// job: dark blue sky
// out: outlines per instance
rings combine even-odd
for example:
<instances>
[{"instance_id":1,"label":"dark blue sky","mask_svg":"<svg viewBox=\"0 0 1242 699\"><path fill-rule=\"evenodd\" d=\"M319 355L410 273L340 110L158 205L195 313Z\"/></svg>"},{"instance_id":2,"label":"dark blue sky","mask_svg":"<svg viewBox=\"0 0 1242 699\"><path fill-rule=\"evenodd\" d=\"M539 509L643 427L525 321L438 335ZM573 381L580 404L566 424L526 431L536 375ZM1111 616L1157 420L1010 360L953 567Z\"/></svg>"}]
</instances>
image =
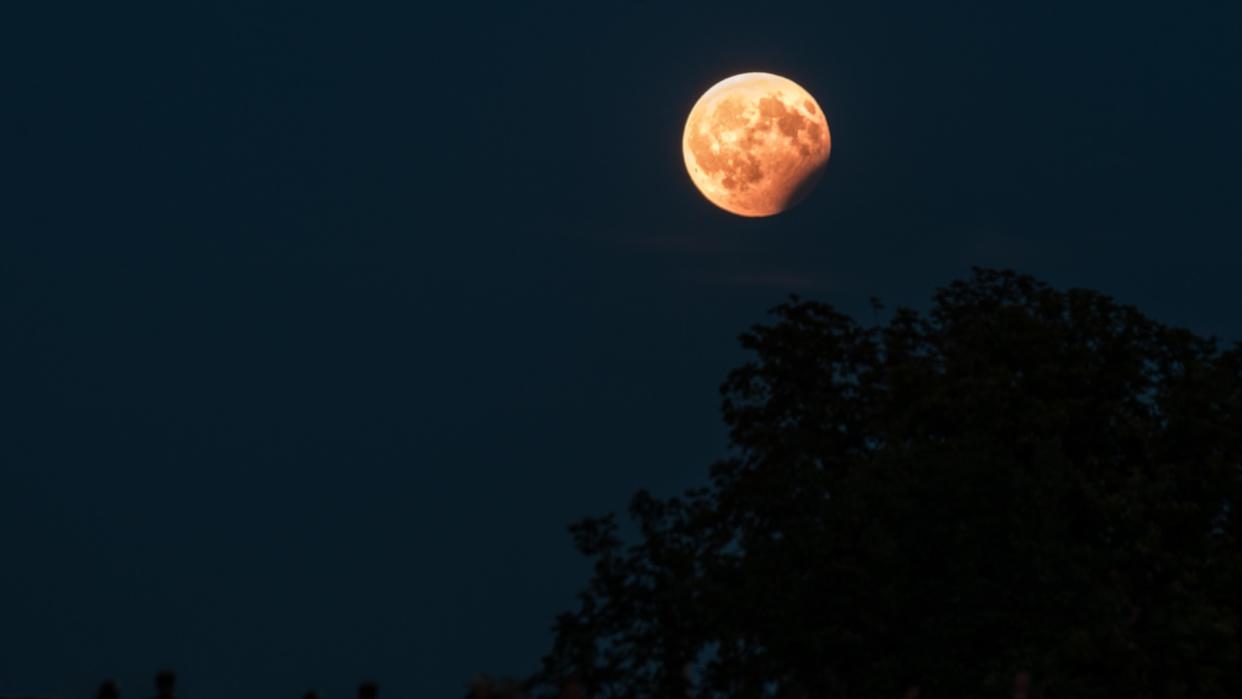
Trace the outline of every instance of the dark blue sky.
<instances>
[{"instance_id":1,"label":"dark blue sky","mask_svg":"<svg viewBox=\"0 0 1242 699\"><path fill-rule=\"evenodd\" d=\"M564 531L570 520L622 507L639 486L665 494L705 481L707 465L726 450L716 386L743 358L733 338L793 291L869 318L868 296L922 308L933 290L977 265L1014 267L1061 286L1091 286L1197 332L1242 339L1242 173L1242 5L1236 2L840 3L830 4L502 3L392 9L305 0L281 3L39 4L0 15L4 189L0 230L0 692L86 696L103 677L118 677L126 697L146 696L154 669L178 669L185 699L295 697L309 687L343 698L360 678L377 678L385 696L459 696L471 673L531 671L549 642L548 626L589 574ZM682 121L699 95L719 78L754 69L787 75L813 92L833 127L833 158L816 192L795 210L769 220L736 219L695 193L680 162Z\"/></svg>"}]
</instances>

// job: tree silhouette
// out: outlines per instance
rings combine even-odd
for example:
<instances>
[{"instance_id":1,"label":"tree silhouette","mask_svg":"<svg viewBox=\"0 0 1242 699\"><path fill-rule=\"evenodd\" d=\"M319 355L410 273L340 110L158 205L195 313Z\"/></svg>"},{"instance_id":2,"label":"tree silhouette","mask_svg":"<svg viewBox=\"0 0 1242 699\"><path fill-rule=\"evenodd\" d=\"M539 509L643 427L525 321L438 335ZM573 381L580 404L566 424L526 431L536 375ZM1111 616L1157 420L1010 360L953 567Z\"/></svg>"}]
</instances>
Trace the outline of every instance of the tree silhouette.
<instances>
[{"instance_id":1,"label":"tree silhouette","mask_svg":"<svg viewBox=\"0 0 1242 699\"><path fill-rule=\"evenodd\" d=\"M120 694L119 689L115 681L111 680L106 680L97 688L96 699L119 699Z\"/></svg>"},{"instance_id":2,"label":"tree silhouette","mask_svg":"<svg viewBox=\"0 0 1242 699\"><path fill-rule=\"evenodd\" d=\"M584 519L571 527L577 548L596 563L577 610L557 617L553 647L532 682L539 697L557 697L563 678L576 677L586 697L846 697L883 696L1242 697L1242 553L1236 505L1242 497L1242 347L1221 350L1216 341L1161 324L1094 291L1060 291L1011 271L977 270L937 292L928 313L898 308L886 323L866 328L826 305L794 298L773 310L776 320L740 336L755 358L730 374L722 387L723 411L734 450L710 469L710 484L664 500L640 490L628 507L640 538L622 542L615 515Z\"/></svg>"},{"instance_id":3,"label":"tree silhouette","mask_svg":"<svg viewBox=\"0 0 1242 699\"><path fill-rule=\"evenodd\" d=\"M174 672L169 670L159 671L155 676L154 681L156 692L155 699L174 699L175 691L176 677Z\"/></svg>"},{"instance_id":4,"label":"tree silhouette","mask_svg":"<svg viewBox=\"0 0 1242 699\"><path fill-rule=\"evenodd\" d=\"M468 692L465 696L466 699L521 699L525 696L523 687L520 681L508 678L497 680L485 675L478 675L472 679L468 686Z\"/></svg>"}]
</instances>

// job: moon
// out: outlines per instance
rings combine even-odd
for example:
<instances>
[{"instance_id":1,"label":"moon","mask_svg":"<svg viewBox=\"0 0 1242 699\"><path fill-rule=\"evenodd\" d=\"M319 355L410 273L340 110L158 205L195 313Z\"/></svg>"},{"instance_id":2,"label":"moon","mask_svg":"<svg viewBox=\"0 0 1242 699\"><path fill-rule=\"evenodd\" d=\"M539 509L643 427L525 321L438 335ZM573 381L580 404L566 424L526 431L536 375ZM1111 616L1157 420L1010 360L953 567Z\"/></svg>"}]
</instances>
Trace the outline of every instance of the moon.
<instances>
[{"instance_id":1,"label":"moon","mask_svg":"<svg viewBox=\"0 0 1242 699\"><path fill-rule=\"evenodd\" d=\"M831 140L827 120L820 106L806 90L791 80L771 73L753 72L732 76L715 84L697 100L686 122L683 137L683 157L692 182L711 203L734 214L750 217L772 216L786 210L802 200L816 185L830 156Z\"/></svg>"}]
</instances>

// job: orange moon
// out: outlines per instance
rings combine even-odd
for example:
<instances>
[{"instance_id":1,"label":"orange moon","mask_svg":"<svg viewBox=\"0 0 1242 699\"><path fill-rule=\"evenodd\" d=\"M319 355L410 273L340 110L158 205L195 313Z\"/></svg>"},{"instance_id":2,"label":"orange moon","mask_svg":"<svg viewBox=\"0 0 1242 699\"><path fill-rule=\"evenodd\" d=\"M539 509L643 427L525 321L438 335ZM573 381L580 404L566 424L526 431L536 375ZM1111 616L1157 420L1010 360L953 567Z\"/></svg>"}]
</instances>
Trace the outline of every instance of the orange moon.
<instances>
[{"instance_id":1,"label":"orange moon","mask_svg":"<svg viewBox=\"0 0 1242 699\"><path fill-rule=\"evenodd\" d=\"M817 102L805 89L787 78L767 73L755 72L736 75L714 85L696 102L686 122L683 137L683 157L692 182L707 199L724 210L747 217L771 216L786 210L802 200L818 182L829 157L831 142L827 120Z\"/></svg>"}]
</instances>

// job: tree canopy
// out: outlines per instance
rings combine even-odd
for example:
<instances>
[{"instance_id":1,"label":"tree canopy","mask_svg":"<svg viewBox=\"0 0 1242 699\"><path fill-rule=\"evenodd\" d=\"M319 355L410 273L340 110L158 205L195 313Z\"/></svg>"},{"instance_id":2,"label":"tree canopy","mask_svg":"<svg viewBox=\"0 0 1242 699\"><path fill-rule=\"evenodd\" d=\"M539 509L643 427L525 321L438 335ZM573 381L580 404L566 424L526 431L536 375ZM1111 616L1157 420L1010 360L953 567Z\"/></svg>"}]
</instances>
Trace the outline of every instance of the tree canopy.
<instances>
[{"instance_id":1,"label":"tree canopy","mask_svg":"<svg viewBox=\"0 0 1242 699\"><path fill-rule=\"evenodd\" d=\"M927 697L1006 696L1016 671L1030 671L1032 697L1242 697L1242 523L1242 349L1162 324L1095 291L1060 290L1011 271L980 270L937 291L927 313L899 307L884 323L865 327L830 306L793 297L740 339L753 358L730 373L721 390L732 450L711 467L709 484L666 499L639 491L628 508L639 535L626 542L614 514L582 520L570 527L577 547L595 566L576 609L556 618L554 644L532 684L540 696L553 696L570 676L587 697L895 697L914 685Z\"/></svg>"}]
</instances>

